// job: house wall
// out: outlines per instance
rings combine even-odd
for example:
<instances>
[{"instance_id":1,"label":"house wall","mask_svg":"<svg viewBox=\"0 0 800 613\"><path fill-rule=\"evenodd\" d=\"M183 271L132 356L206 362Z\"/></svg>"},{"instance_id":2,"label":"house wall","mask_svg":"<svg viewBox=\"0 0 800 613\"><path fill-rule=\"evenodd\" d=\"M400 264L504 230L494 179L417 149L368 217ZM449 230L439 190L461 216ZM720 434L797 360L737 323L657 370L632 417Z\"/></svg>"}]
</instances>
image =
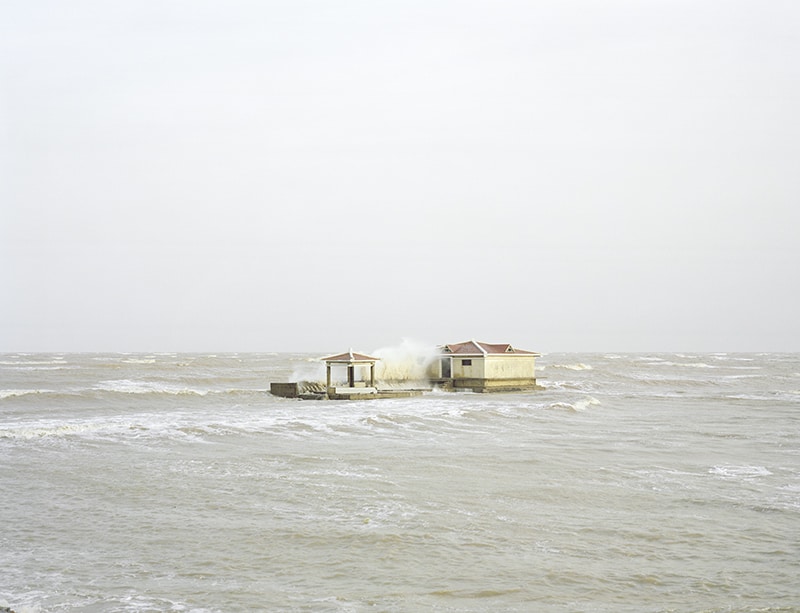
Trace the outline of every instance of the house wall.
<instances>
[{"instance_id":1,"label":"house wall","mask_svg":"<svg viewBox=\"0 0 800 613\"><path fill-rule=\"evenodd\" d=\"M535 356L514 356L490 355L485 358L484 378L489 379L524 379L528 378L533 379L535 376Z\"/></svg>"},{"instance_id":2,"label":"house wall","mask_svg":"<svg viewBox=\"0 0 800 613\"><path fill-rule=\"evenodd\" d=\"M519 356L489 355L484 357L469 357L451 356L452 368L451 375L453 379L535 379L535 356ZM432 374L436 377L442 377L441 366L441 360L436 360L432 366L433 370ZM471 362L471 364L464 364L465 359Z\"/></svg>"},{"instance_id":3,"label":"house wall","mask_svg":"<svg viewBox=\"0 0 800 613\"><path fill-rule=\"evenodd\" d=\"M452 379L481 379L485 378L485 359L482 357L470 357L465 358L453 356L452 363ZM471 363L464 364L465 360Z\"/></svg>"},{"instance_id":4,"label":"house wall","mask_svg":"<svg viewBox=\"0 0 800 613\"><path fill-rule=\"evenodd\" d=\"M468 389L476 392L497 391L516 391L537 389L535 374L535 355L518 355L491 354L486 356L448 356L452 362L451 377L445 377L441 372L441 360L436 360L434 368L434 378L442 379L445 385L455 389ZM463 360L469 361L466 365Z\"/></svg>"}]
</instances>

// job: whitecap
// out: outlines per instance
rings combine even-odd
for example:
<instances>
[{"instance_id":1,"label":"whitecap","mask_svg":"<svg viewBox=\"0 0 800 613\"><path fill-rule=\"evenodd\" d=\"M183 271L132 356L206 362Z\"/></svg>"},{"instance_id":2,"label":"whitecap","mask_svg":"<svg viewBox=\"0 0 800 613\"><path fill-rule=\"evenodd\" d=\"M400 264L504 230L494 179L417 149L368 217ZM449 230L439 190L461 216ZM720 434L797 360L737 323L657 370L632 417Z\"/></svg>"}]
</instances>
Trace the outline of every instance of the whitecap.
<instances>
[{"instance_id":1,"label":"whitecap","mask_svg":"<svg viewBox=\"0 0 800 613\"><path fill-rule=\"evenodd\" d=\"M653 364L659 366L667 366L689 368L712 369L716 369L720 367L712 365L702 362L679 362L665 361L661 360L658 364Z\"/></svg>"},{"instance_id":2,"label":"whitecap","mask_svg":"<svg viewBox=\"0 0 800 613\"><path fill-rule=\"evenodd\" d=\"M583 400L576 402L575 405L576 410L580 411L584 410L590 406L597 406L601 404L599 400L591 396Z\"/></svg>"},{"instance_id":3,"label":"whitecap","mask_svg":"<svg viewBox=\"0 0 800 613\"><path fill-rule=\"evenodd\" d=\"M709 473L723 478L743 478L745 479L766 476L773 474L765 467L756 465L715 465L708 470Z\"/></svg>"},{"instance_id":4,"label":"whitecap","mask_svg":"<svg viewBox=\"0 0 800 613\"><path fill-rule=\"evenodd\" d=\"M756 360L752 357L736 356L730 356L724 353L719 353L717 354L710 354L714 359L722 361L746 361L748 362Z\"/></svg>"},{"instance_id":5,"label":"whitecap","mask_svg":"<svg viewBox=\"0 0 800 613\"><path fill-rule=\"evenodd\" d=\"M28 366L64 366L65 364L62 358L51 360L6 360L0 361L0 365L21 367Z\"/></svg>"},{"instance_id":6,"label":"whitecap","mask_svg":"<svg viewBox=\"0 0 800 613\"><path fill-rule=\"evenodd\" d=\"M100 424L83 423L61 424L55 424L42 423L40 424L34 424L22 425L8 428L0 429L0 438L27 440L54 437L58 438L94 432L101 428Z\"/></svg>"},{"instance_id":7,"label":"whitecap","mask_svg":"<svg viewBox=\"0 0 800 613\"><path fill-rule=\"evenodd\" d=\"M601 404L601 402L595 398L590 396L590 397L576 401L572 403L566 402L558 402L550 404L548 408L555 409L564 409L576 412L581 412L586 410L590 406L596 406Z\"/></svg>"},{"instance_id":8,"label":"whitecap","mask_svg":"<svg viewBox=\"0 0 800 613\"><path fill-rule=\"evenodd\" d=\"M179 395L184 394L188 394L204 396L208 394L208 390L198 390L185 387L177 386L164 385L146 381L137 381L126 379L119 380L111 380L99 382L93 389L96 391L102 391L133 394L142 394L155 393Z\"/></svg>"},{"instance_id":9,"label":"whitecap","mask_svg":"<svg viewBox=\"0 0 800 613\"><path fill-rule=\"evenodd\" d=\"M0 390L0 399L25 396L26 395L43 394L54 393L54 391L49 389L7 389L5 390Z\"/></svg>"},{"instance_id":10,"label":"whitecap","mask_svg":"<svg viewBox=\"0 0 800 613\"><path fill-rule=\"evenodd\" d=\"M578 371L585 370L593 370L593 367L591 365L580 363L574 364L553 364L549 366L552 368L559 368Z\"/></svg>"}]
</instances>

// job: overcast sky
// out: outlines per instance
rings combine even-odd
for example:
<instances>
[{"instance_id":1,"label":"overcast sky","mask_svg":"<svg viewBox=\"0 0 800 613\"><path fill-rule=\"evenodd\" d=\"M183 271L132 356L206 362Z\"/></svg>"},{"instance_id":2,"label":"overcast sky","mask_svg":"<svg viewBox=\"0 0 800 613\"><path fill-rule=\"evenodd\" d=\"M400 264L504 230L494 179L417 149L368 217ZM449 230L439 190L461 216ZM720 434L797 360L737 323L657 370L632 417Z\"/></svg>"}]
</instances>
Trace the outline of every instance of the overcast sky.
<instances>
[{"instance_id":1,"label":"overcast sky","mask_svg":"<svg viewBox=\"0 0 800 613\"><path fill-rule=\"evenodd\" d=\"M800 351L800 4L795 0L396 0L137 0L133 2L6 0L0 3L0 351L369 351L408 339L449 344L472 338L542 351Z\"/></svg>"}]
</instances>

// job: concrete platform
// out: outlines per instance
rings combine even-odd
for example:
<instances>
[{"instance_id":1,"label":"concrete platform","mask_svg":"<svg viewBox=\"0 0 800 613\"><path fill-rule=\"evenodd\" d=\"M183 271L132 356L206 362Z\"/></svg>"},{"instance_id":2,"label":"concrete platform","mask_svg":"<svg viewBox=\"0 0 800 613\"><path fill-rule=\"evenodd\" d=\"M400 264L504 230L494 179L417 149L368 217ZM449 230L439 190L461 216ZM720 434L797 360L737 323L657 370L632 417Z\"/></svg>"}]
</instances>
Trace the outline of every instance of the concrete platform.
<instances>
[{"instance_id":1,"label":"concrete platform","mask_svg":"<svg viewBox=\"0 0 800 613\"><path fill-rule=\"evenodd\" d=\"M422 395L423 390L377 390L374 388L361 388L364 389L371 389L376 391L369 393L365 393L357 388L335 388L334 392L329 391L328 398L332 400L364 400L394 398L404 398L418 396Z\"/></svg>"},{"instance_id":2,"label":"concrete platform","mask_svg":"<svg viewBox=\"0 0 800 613\"><path fill-rule=\"evenodd\" d=\"M307 382L272 382L270 386L270 391L273 395L286 398L295 398L307 400L360 400L394 398L403 398L423 395L423 390L410 389L384 390L373 387L336 387L325 390L323 385L310 386Z\"/></svg>"}]
</instances>

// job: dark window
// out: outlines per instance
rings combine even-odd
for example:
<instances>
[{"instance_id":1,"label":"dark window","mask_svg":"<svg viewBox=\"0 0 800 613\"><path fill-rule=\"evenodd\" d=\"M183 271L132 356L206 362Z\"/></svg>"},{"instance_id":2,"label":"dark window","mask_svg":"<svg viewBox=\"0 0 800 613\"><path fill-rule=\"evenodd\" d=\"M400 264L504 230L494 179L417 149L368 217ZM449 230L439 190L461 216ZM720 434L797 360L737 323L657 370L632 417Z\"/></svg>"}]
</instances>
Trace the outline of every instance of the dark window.
<instances>
[{"instance_id":1,"label":"dark window","mask_svg":"<svg viewBox=\"0 0 800 613\"><path fill-rule=\"evenodd\" d=\"M462 359L462 366L471 366L472 364L472 360L470 359Z\"/></svg>"}]
</instances>

